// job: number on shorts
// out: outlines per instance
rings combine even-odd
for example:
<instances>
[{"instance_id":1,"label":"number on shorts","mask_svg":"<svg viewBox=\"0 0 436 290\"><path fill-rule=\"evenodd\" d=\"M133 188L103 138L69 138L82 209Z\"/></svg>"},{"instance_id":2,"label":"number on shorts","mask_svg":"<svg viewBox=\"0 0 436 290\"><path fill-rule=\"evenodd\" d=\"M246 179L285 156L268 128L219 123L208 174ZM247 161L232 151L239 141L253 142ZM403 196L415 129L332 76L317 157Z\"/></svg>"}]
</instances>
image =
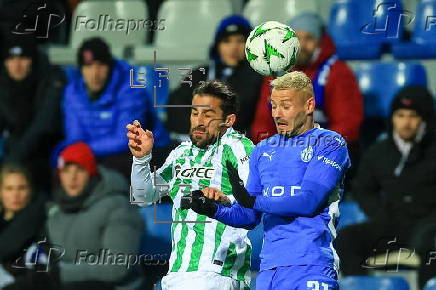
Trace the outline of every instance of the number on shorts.
<instances>
[{"instance_id":1,"label":"number on shorts","mask_svg":"<svg viewBox=\"0 0 436 290\"><path fill-rule=\"evenodd\" d=\"M307 286L309 290L320 290L320 285L318 281L307 281ZM328 290L328 284L322 282L321 284L322 290Z\"/></svg>"}]
</instances>

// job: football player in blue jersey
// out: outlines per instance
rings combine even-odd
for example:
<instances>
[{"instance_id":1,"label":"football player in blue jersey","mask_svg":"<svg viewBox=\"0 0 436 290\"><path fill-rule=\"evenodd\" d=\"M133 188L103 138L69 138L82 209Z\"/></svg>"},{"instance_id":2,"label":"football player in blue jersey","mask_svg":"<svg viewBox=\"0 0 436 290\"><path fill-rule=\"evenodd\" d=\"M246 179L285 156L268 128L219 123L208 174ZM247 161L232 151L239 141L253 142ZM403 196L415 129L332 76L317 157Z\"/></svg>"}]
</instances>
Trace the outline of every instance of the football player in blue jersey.
<instances>
[{"instance_id":1,"label":"football player in blue jersey","mask_svg":"<svg viewBox=\"0 0 436 290\"><path fill-rule=\"evenodd\" d=\"M345 171L351 166L345 141L338 133L321 128L314 121L315 102L313 88L310 80L304 73L295 71L273 80L271 98L272 114L279 133L257 144L250 157L249 174L246 188L239 178L237 172L229 163L224 170L228 171L233 194L237 201L230 206L224 206L214 202L223 194L216 188L207 188L193 192L190 206L196 212L207 215L231 226L252 229L262 220L264 228L264 244L260 255L261 261L260 270L256 282L257 289L284 289L325 290L338 289L337 276L339 268L339 260L333 245L336 234L336 226L339 215L338 204L341 198Z\"/></svg>"}]
</instances>

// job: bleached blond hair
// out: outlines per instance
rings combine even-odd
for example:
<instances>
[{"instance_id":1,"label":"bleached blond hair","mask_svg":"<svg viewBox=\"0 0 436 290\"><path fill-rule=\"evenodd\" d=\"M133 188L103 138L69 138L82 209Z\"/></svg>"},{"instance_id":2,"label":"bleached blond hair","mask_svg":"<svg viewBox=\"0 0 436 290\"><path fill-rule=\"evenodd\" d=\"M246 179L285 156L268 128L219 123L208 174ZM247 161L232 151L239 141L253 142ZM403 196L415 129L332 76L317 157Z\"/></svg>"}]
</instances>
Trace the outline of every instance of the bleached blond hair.
<instances>
[{"instance_id":1,"label":"bleached blond hair","mask_svg":"<svg viewBox=\"0 0 436 290\"><path fill-rule=\"evenodd\" d=\"M271 81L271 85L273 89L277 90L281 90L292 89L298 91L303 91L307 101L310 97L314 97L313 86L311 81L309 77L305 73L298 71L293 71L286 74Z\"/></svg>"}]
</instances>

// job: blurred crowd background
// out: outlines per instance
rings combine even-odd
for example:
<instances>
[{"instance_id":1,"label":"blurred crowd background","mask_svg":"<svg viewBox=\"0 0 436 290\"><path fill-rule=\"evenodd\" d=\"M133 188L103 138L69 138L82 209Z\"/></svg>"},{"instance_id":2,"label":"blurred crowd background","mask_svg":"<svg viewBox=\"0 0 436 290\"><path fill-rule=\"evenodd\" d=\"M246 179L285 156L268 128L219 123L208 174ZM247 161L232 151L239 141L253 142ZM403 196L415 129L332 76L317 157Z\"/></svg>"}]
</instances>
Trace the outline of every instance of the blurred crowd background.
<instances>
[{"instance_id":1,"label":"blurred crowd background","mask_svg":"<svg viewBox=\"0 0 436 290\"><path fill-rule=\"evenodd\" d=\"M171 247L169 223L155 223L171 220L171 205L167 199L153 207L141 208L131 204L128 185L132 158L128 150L125 126L135 120L154 133L155 143L152 166L159 167L173 148L183 140L189 140L189 109L170 105L190 105L193 89L199 82L211 79L220 79L230 84L240 96L241 108L235 128L244 133L255 143L276 133L269 103L271 77L263 77L252 70L245 58L245 42L251 30L264 21L275 20L289 25L296 30L302 47L295 69L305 72L313 81L317 107L314 119L324 127L339 132L347 141L353 165L347 177L338 230L337 249L342 260L341 285L346 289L435 289L436 263L436 146L434 107L436 64L436 0L100 0L34 0L0 0L0 214L0 289L147 289L151 289L166 272ZM258 269L263 230L259 227L248 234L253 244L253 277ZM107 252L151 256L128 267Z\"/></svg>"}]
</instances>

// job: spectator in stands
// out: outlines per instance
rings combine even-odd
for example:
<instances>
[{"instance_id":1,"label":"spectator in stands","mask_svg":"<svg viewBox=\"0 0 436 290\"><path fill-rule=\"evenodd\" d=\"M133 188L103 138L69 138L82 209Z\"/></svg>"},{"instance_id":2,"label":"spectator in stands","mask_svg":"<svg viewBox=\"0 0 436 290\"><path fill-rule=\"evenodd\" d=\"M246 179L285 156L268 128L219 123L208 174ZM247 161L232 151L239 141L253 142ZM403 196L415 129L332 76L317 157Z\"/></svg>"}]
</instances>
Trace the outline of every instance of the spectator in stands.
<instances>
[{"instance_id":1,"label":"spectator in stands","mask_svg":"<svg viewBox=\"0 0 436 290\"><path fill-rule=\"evenodd\" d=\"M248 21L241 16L233 15L223 19L216 30L215 39L210 51L210 61L209 65L200 66L206 70L202 71L198 68L193 69L192 78L186 78L185 81L192 81L192 86L186 83L182 83L175 91L171 93L169 100L169 104L174 105L191 105L193 88L199 83L207 80L216 79L226 81L236 92L240 98L240 105L243 110L239 113L238 118L234 128L249 134L249 129L253 120L253 114L259 96L262 77L251 68L245 58L245 42L252 28ZM168 129L174 133L186 135L187 140L190 126L189 122L190 108L171 108L168 112Z\"/></svg>"},{"instance_id":2,"label":"spectator in stands","mask_svg":"<svg viewBox=\"0 0 436 290\"><path fill-rule=\"evenodd\" d=\"M89 145L102 164L119 170L129 176L131 164L125 156L130 154L126 145L125 126L137 119L148 128L156 132L155 137L158 147L169 145L169 136L154 111L150 96L148 96L145 89L130 88L130 73L131 67L125 61L113 59L108 46L101 38L92 38L84 41L78 52L78 62L80 70L75 73L72 80L67 86L64 93L63 111L66 139L65 143L69 144L75 141L84 141Z\"/></svg>"},{"instance_id":3,"label":"spectator in stands","mask_svg":"<svg viewBox=\"0 0 436 290\"><path fill-rule=\"evenodd\" d=\"M18 165L8 164L3 166L0 172L0 289L49 289L48 280L48 276L43 273L38 273L33 269L25 267L26 253L32 244L38 243L42 237L45 218L44 209L45 197L32 189L30 175L27 170Z\"/></svg>"},{"instance_id":4,"label":"spectator in stands","mask_svg":"<svg viewBox=\"0 0 436 290\"><path fill-rule=\"evenodd\" d=\"M353 182L353 196L363 210L369 218L368 222L347 227L340 232L337 241L338 250L341 257L343 275L363 275L367 273L366 269L361 266L366 259L374 254L374 248L379 253L385 253L384 249L389 246L386 242L395 240L395 244L390 249L400 246L410 249L410 239L413 228L421 228L425 220L431 217L435 218L436 198L436 136L434 131L433 98L426 88L414 86L402 88L392 101L390 124L390 132L388 137L374 144L362 157L360 166Z\"/></svg>"},{"instance_id":5,"label":"spectator in stands","mask_svg":"<svg viewBox=\"0 0 436 290\"><path fill-rule=\"evenodd\" d=\"M359 131L363 117L363 100L353 73L346 63L338 60L335 54L335 47L330 36L324 33L322 20L317 14L309 13L304 13L294 17L290 22L290 26L295 30L300 42L300 53L294 70L302 71L310 77L313 83L317 108L314 117L316 122L320 123L322 127L338 132L346 139L348 144L358 141ZM269 106L270 86L271 77L265 77L262 86L262 90L253 125L251 129L253 139L255 143L276 133L276 128L271 117L271 110Z\"/></svg>"},{"instance_id":6,"label":"spectator in stands","mask_svg":"<svg viewBox=\"0 0 436 290\"><path fill-rule=\"evenodd\" d=\"M59 264L59 274L63 289L111 289L125 278L133 266L129 268L124 261L127 255L138 253L143 226L139 213L132 209L125 195L128 188L126 180L119 174L103 167L98 167L93 153L90 147L82 141L68 146L60 154L58 165L60 188L55 194L54 203L48 208L47 227L49 241L53 244L60 245L66 250ZM121 258L114 259L120 254Z\"/></svg>"},{"instance_id":7,"label":"spectator in stands","mask_svg":"<svg viewBox=\"0 0 436 290\"><path fill-rule=\"evenodd\" d=\"M65 80L62 73L57 67L50 66L46 58L37 52L36 43L31 39L21 35L7 38L3 46L3 62L0 69L0 136L3 140L4 145L3 160L9 162L20 163L25 162L31 171L35 181L34 186L39 189L49 190L49 159L50 153L55 144L62 139L62 127L59 121L61 116L60 111L60 102Z\"/></svg>"}]
</instances>

